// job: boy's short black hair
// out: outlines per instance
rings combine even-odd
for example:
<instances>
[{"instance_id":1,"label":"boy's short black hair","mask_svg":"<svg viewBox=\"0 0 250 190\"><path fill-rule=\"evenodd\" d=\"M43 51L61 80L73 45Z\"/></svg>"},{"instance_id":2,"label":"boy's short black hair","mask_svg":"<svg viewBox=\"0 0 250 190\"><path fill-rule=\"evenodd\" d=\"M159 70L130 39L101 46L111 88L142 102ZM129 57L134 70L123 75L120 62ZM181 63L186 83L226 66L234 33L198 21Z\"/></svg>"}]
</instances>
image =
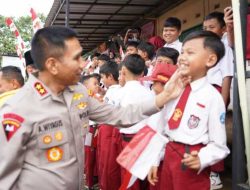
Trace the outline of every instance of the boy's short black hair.
<instances>
[{"instance_id":1,"label":"boy's short black hair","mask_svg":"<svg viewBox=\"0 0 250 190\"><path fill-rule=\"evenodd\" d=\"M186 36L186 37L183 42L183 45L188 41L195 39L199 39L200 38L204 39L203 44L204 48L208 48L214 52L217 56L217 62L215 63L218 63L222 57L223 57L225 53L225 49L224 45L221 41L220 37L214 33L210 31L195 31Z\"/></svg>"},{"instance_id":2,"label":"boy's short black hair","mask_svg":"<svg viewBox=\"0 0 250 190\"><path fill-rule=\"evenodd\" d=\"M126 67L129 71L135 75L139 75L143 73L145 68L146 67L145 62L138 54L130 54L132 55L127 55L123 61L122 63L124 67Z\"/></svg>"},{"instance_id":3,"label":"boy's short black hair","mask_svg":"<svg viewBox=\"0 0 250 190\"><path fill-rule=\"evenodd\" d=\"M221 28L225 27L226 25L224 19L224 13L215 11L216 12L213 12L207 15L204 20L205 21L212 19L216 19L219 23Z\"/></svg>"},{"instance_id":4,"label":"boy's short black hair","mask_svg":"<svg viewBox=\"0 0 250 190\"><path fill-rule=\"evenodd\" d=\"M12 66L4 66L6 67L2 67L0 70L2 73L2 78L6 80L6 81L10 81L14 79L18 82L20 86L23 86L24 84L24 79L22 75L21 71L18 67Z\"/></svg>"},{"instance_id":5,"label":"boy's short black hair","mask_svg":"<svg viewBox=\"0 0 250 190\"><path fill-rule=\"evenodd\" d=\"M137 47L137 49L147 53L148 54L148 58L151 60L153 58L154 54L154 47L151 43L142 41Z\"/></svg>"},{"instance_id":6,"label":"boy's short black hair","mask_svg":"<svg viewBox=\"0 0 250 190\"><path fill-rule=\"evenodd\" d=\"M87 75L82 75L80 79L80 82L83 83L90 79L91 78L96 78L100 84L101 76L99 74L95 73Z\"/></svg>"},{"instance_id":7,"label":"boy's short black hair","mask_svg":"<svg viewBox=\"0 0 250 190\"><path fill-rule=\"evenodd\" d=\"M100 67L99 73L102 74L106 75L107 76L111 75L113 76L114 80L118 82L119 72L117 63L116 63L112 61L109 61L107 62Z\"/></svg>"},{"instance_id":8,"label":"boy's short black hair","mask_svg":"<svg viewBox=\"0 0 250 190\"><path fill-rule=\"evenodd\" d=\"M99 58L98 57L102 54L95 52L97 53L92 54L91 56L91 60L95 57Z\"/></svg>"},{"instance_id":9,"label":"boy's short black hair","mask_svg":"<svg viewBox=\"0 0 250 190\"><path fill-rule=\"evenodd\" d=\"M181 21L176 17L170 17L165 20L164 27L173 27L177 28L178 31L182 30L181 29Z\"/></svg>"},{"instance_id":10,"label":"boy's short black hair","mask_svg":"<svg viewBox=\"0 0 250 190\"><path fill-rule=\"evenodd\" d=\"M128 46L131 46L137 48L139 44L137 41L128 41L126 45L126 50Z\"/></svg>"},{"instance_id":11,"label":"boy's short black hair","mask_svg":"<svg viewBox=\"0 0 250 190\"><path fill-rule=\"evenodd\" d=\"M174 64L174 66L177 62L177 58L178 60L179 53L176 49L167 47L163 47L159 49L158 49L156 53L156 58L160 56L164 57L168 57L168 58L172 59L172 60Z\"/></svg>"},{"instance_id":12,"label":"boy's short black hair","mask_svg":"<svg viewBox=\"0 0 250 190\"><path fill-rule=\"evenodd\" d=\"M101 54L98 58L98 60L102 60L107 62L110 61L110 57L109 56L105 54Z\"/></svg>"}]
</instances>

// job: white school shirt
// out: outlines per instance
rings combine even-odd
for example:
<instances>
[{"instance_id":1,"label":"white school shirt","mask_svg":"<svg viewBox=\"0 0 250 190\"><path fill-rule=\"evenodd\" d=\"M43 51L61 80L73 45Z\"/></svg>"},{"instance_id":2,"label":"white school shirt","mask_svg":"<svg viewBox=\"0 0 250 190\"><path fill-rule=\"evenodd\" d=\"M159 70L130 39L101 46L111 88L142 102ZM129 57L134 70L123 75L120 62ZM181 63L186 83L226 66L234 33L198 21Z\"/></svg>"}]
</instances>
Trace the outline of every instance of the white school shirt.
<instances>
[{"instance_id":1,"label":"white school shirt","mask_svg":"<svg viewBox=\"0 0 250 190\"><path fill-rule=\"evenodd\" d=\"M225 106L222 98L218 91L210 84L208 83L207 79L204 77L191 83L191 91L186 104L185 110L182 117L180 124L178 128L173 130L170 130L167 122L171 117L178 102L180 97L170 102L166 105L162 111L166 113L163 119L166 121L166 125L164 128L164 132L169 138L171 140L185 144L194 145L202 143L207 146L200 149L199 154L201 165L200 171L206 167L210 166L219 161L225 158L230 152L226 144L225 117Z\"/></svg>"},{"instance_id":2,"label":"white school shirt","mask_svg":"<svg viewBox=\"0 0 250 190\"><path fill-rule=\"evenodd\" d=\"M146 100L152 100L152 97L156 96L147 88L140 83L140 81L132 80L134 81L129 81L125 83L125 86L121 88L119 99L120 99L120 106L122 106L124 107L131 104L137 104ZM122 133L129 134L131 134L130 129L131 128L127 128L124 130L122 130Z\"/></svg>"},{"instance_id":3,"label":"white school shirt","mask_svg":"<svg viewBox=\"0 0 250 190\"><path fill-rule=\"evenodd\" d=\"M121 88L121 86L117 84L115 85L111 85L106 92L106 93L103 99L105 100L103 101L109 104L114 105L116 106L119 105L119 92Z\"/></svg>"},{"instance_id":4,"label":"white school shirt","mask_svg":"<svg viewBox=\"0 0 250 190\"><path fill-rule=\"evenodd\" d=\"M179 55L181 53L182 45L182 44L179 40L178 38L177 40L169 44L166 43L164 46L165 47L167 47L175 49L179 52Z\"/></svg>"},{"instance_id":5,"label":"white school shirt","mask_svg":"<svg viewBox=\"0 0 250 190\"><path fill-rule=\"evenodd\" d=\"M217 63L217 65L209 69L207 73L207 77L210 84L215 84L219 86L222 86L223 78L227 77L228 76L233 76L234 68L234 63L233 52L231 48L228 45L224 44L225 50L225 54L221 60Z\"/></svg>"}]
</instances>

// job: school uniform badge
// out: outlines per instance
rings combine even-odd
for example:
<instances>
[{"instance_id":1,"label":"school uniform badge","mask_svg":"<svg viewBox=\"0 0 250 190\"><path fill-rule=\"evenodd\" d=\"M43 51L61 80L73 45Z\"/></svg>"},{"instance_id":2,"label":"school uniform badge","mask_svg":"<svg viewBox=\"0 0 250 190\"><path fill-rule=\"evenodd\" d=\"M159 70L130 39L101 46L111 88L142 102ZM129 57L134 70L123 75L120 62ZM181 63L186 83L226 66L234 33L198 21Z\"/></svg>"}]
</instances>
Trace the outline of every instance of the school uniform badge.
<instances>
[{"instance_id":1,"label":"school uniform badge","mask_svg":"<svg viewBox=\"0 0 250 190\"><path fill-rule=\"evenodd\" d=\"M199 125L200 119L200 118L194 115L190 115L190 117L188 121L188 126L190 129L194 129L195 128Z\"/></svg>"},{"instance_id":2,"label":"school uniform badge","mask_svg":"<svg viewBox=\"0 0 250 190\"><path fill-rule=\"evenodd\" d=\"M56 162L61 160L63 156L63 150L59 147L53 147L47 150L47 158L49 162Z\"/></svg>"},{"instance_id":3,"label":"school uniform badge","mask_svg":"<svg viewBox=\"0 0 250 190\"><path fill-rule=\"evenodd\" d=\"M22 117L16 114L12 113L7 113L3 115L3 118L2 125L4 129L5 134L7 139L7 141L9 141L20 127L24 120Z\"/></svg>"}]
</instances>

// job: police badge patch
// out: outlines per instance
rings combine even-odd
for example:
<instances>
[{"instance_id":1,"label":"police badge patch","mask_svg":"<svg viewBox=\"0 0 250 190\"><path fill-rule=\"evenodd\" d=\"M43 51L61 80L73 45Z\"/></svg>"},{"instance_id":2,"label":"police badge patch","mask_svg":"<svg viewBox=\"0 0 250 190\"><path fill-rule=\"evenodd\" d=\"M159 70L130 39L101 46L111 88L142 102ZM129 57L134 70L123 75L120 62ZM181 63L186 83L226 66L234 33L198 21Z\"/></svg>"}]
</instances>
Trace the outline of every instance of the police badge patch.
<instances>
[{"instance_id":1,"label":"police badge patch","mask_svg":"<svg viewBox=\"0 0 250 190\"><path fill-rule=\"evenodd\" d=\"M7 113L3 115L3 118L2 125L4 128L5 134L8 142L10 140L15 133L21 126L22 122L23 124L24 119L20 116L16 114L12 113Z\"/></svg>"},{"instance_id":2,"label":"police badge patch","mask_svg":"<svg viewBox=\"0 0 250 190\"><path fill-rule=\"evenodd\" d=\"M191 130L192 129L196 128L199 124L200 118L194 115L190 115L190 117L188 121L188 126Z\"/></svg>"}]
</instances>

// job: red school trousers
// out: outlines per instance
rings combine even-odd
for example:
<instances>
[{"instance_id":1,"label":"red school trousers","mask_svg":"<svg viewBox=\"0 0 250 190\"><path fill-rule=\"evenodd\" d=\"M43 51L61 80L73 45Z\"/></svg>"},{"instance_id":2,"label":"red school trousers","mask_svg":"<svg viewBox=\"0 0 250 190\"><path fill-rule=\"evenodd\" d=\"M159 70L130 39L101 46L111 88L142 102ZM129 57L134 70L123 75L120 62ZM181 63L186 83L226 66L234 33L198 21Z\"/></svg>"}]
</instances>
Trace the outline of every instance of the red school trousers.
<instances>
[{"instance_id":1,"label":"red school trousers","mask_svg":"<svg viewBox=\"0 0 250 190\"><path fill-rule=\"evenodd\" d=\"M119 130L113 127L115 126L111 126L104 124L100 124L98 130L98 136L97 145L98 155L97 153L98 159L98 177L100 188L100 189L105 190L118 190L121 182L120 177L120 172L118 163L116 161L116 155L113 155L115 151L113 150L115 145L111 143L115 140L112 140L113 130Z\"/></svg>"},{"instance_id":2,"label":"red school trousers","mask_svg":"<svg viewBox=\"0 0 250 190\"><path fill-rule=\"evenodd\" d=\"M160 187L161 190L184 190L182 189L189 190L210 190L210 168L208 168L204 169L201 173L197 174L197 171L195 170L190 169L186 167L183 169L181 162L183 156L185 152L186 146L190 146L188 147L190 151L190 152L195 150L199 151L204 145L200 144L196 145L187 145L180 143L173 142L169 142L166 147L164 160L163 161L163 165L161 174Z\"/></svg>"},{"instance_id":3,"label":"red school trousers","mask_svg":"<svg viewBox=\"0 0 250 190\"><path fill-rule=\"evenodd\" d=\"M90 188L92 188L94 184L94 180L96 165L96 147L94 141L95 141L94 136L95 131L95 127L91 126L89 128L89 133L93 134L92 135L92 139L91 146L85 145L85 166L84 170L86 177L86 185Z\"/></svg>"}]
</instances>

